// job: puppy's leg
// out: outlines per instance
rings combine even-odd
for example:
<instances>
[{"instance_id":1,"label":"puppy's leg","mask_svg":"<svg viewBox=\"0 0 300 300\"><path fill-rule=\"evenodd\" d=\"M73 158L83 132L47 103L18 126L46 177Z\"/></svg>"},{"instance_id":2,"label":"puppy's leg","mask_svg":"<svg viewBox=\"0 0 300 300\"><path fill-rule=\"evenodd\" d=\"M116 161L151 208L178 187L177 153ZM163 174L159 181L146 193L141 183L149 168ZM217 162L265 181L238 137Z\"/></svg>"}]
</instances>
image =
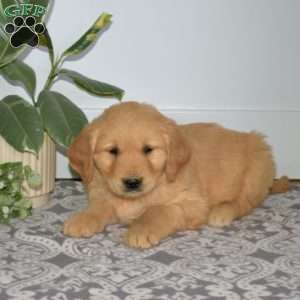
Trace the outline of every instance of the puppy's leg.
<instances>
[{"instance_id":1,"label":"puppy's leg","mask_svg":"<svg viewBox=\"0 0 300 300\"><path fill-rule=\"evenodd\" d=\"M168 206L157 206L149 208L143 215L136 220L130 225L128 230L124 237L125 242L131 247L140 248L148 248L159 243L160 240L181 229L184 227L184 221L182 213L182 209L178 206L174 205L170 205Z\"/></svg>"},{"instance_id":2,"label":"puppy's leg","mask_svg":"<svg viewBox=\"0 0 300 300\"><path fill-rule=\"evenodd\" d=\"M270 184L262 178L258 176L257 177L253 177L248 174L245 179L244 184L241 191L236 200L230 202L222 203L213 207L209 213L208 224L215 227L222 227L231 224L234 219L240 218L248 214L261 203L268 194Z\"/></svg>"},{"instance_id":3,"label":"puppy's leg","mask_svg":"<svg viewBox=\"0 0 300 300\"><path fill-rule=\"evenodd\" d=\"M199 228L203 224L207 224L208 208L206 199L199 197L197 192L192 198L190 194L190 199L185 199L174 204L166 206L157 206L149 208L143 215L131 224L124 238L125 241L129 246L139 248L148 248L157 244L163 239L172 234L180 230L195 229Z\"/></svg>"},{"instance_id":4,"label":"puppy's leg","mask_svg":"<svg viewBox=\"0 0 300 300\"><path fill-rule=\"evenodd\" d=\"M246 215L261 204L268 194L273 182L275 171L275 167L269 146L265 144L263 140L259 135L253 134L249 142L250 148L248 155L249 157L248 166L243 179L240 192L232 202L226 203L222 203L216 206L211 210L208 223L214 226L224 226L230 224L235 219Z\"/></svg>"},{"instance_id":5,"label":"puppy's leg","mask_svg":"<svg viewBox=\"0 0 300 300\"><path fill-rule=\"evenodd\" d=\"M65 235L78 238L83 237L89 237L97 233L102 231L106 225L112 222L114 216L112 207L102 202L95 205L94 203L89 205L87 209L70 217L69 219L65 221L63 230Z\"/></svg>"},{"instance_id":6,"label":"puppy's leg","mask_svg":"<svg viewBox=\"0 0 300 300\"><path fill-rule=\"evenodd\" d=\"M244 183L241 191L235 200L231 202L222 203L217 205L212 208L209 214L208 223L209 225L217 227L222 227L231 224L234 219L240 218L248 214L255 208L260 205L265 198L268 194L269 189L271 180L266 176L267 181L262 175L264 174L254 174L257 176L252 176L251 177L252 173L248 173L245 177Z\"/></svg>"}]
</instances>

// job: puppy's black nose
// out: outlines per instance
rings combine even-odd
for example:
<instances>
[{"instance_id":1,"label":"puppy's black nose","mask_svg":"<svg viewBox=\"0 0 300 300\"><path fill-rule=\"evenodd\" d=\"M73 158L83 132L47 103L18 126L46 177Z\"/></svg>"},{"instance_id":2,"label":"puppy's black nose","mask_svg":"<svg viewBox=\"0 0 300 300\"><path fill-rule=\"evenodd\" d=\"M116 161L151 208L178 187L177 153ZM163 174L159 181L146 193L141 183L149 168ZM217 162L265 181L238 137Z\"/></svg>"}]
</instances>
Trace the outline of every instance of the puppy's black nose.
<instances>
[{"instance_id":1,"label":"puppy's black nose","mask_svg":"<svg viewBox=\"0 0 300 300\"><path fill-rule=\"evenodd\" d=\"M128 191L134 191L139 189L142 183L142 180L144 180L140 177L127 177L122 179L124 185Z\"/></svg>"}]
</instances>

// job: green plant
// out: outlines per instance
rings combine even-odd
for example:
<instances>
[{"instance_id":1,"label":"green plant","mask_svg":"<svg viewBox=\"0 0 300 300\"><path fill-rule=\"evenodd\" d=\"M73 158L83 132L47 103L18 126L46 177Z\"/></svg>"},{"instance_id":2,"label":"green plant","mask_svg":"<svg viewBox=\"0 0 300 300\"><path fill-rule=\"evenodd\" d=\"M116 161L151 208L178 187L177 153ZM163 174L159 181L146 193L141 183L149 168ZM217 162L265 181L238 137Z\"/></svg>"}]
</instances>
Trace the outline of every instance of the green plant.
<instances>
[{"instance_id":1,"label":"green plant","mask_svg":"<svg viewBox=\"0 0 300 300\"><path fill-rule=\"evenodd\" d=\"M36 82L36 76L34 71L31 67L20 60L16 59L0 68L0 73L7 81L18 85L22 85L30 96L32 104L17 95L11 95L7 96L0 101L0 135L12 146L17 150L21 152L27 151L38 153L43 141L45 130L55 143L64 147L68 147L74 138L87 123L87 119L84 113L75 104L62 94L51 90L53 83L59 79L66 79L74 84L81 89L91 94L103 97L114 97L121 100L124 92L122 89L106 83L91 79L77 72L62 68L63 62L69 58L84 54L85 50L95 43L98 36L111 24L111 15L107 13L102 13L96 21L79 39L60 55L55 55L50 35L46 29L39 37L39 46L48 48L49 56L51 65L51 69L46 82L42 90L37 97L35 96Z\"/></svg>"},{"instance_id":2,"label":"green plant","mask_svg":"<svg viewBox=\"0 0 300 300\"><path fill-rule=\"evenodd\" d=\"M37 188L41 185L41 181L40 176L30 169L29 165L24 167L21 162L15 162L13 163L8 163L0 164L0 223L9 223L11 218L24 218L30 215L32 210L32 206L30 201L24 197L22 192L24 180L26 180L29 186L33 188Z\"/></svg>"}]
</instances>

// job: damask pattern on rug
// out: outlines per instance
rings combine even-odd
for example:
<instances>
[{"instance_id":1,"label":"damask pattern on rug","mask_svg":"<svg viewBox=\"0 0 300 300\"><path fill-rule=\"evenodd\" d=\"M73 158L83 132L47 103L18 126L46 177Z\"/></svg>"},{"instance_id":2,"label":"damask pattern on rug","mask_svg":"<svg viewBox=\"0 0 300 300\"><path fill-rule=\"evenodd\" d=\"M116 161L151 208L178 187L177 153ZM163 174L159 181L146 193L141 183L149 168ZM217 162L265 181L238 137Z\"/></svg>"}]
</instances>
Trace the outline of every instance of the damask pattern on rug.
<instances>
[{"instance_id":1,"label":"damask pattern on rug","mask_svg":"<svg viewBox=\"0 0 300 300\"><path fill-rule=\"evenodd\" d=\"M147 250L137 250L126 247L121 240L127 227L116 225L108 226L104 232L89 239L74 239L66 237L62 234L62 223L68 216L86 205L86 199L81 182L63 181L57 183L55 192L50 203L46 208L35 210L33 216L23 221L17 220L10 225L0 225L0 300L115 300L124 299L128 300L151 299L168 300L172 299L181 300L225 299L230 300L257 300L261 299L300 300L300 186L294 186L287 194L270 196L262 207L257 209L250 215L223 229L211 228L207 226L198 231L185 231L167 239L155 248Z\"/></svg>"}]
</instances>

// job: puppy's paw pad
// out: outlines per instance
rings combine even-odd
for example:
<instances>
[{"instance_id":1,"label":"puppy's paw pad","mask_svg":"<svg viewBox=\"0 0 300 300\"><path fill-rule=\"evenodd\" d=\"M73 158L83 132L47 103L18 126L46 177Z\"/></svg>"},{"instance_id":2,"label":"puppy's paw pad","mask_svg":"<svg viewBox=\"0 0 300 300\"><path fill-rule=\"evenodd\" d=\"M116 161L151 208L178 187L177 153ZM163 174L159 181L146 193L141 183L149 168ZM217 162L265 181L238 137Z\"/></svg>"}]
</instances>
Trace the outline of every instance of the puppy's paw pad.
<instances>
[{"instance_id":1,"label":"puppy's paw pad","mask_svg":"<svg viewBox=\"0 0 300 300\"><path fill-rule=\"evenodd\" d=\"M215 227L221 227L226 226L231 224L234 219L234 216L233 211L232 211L228 208L221 206L213 209L212 210L209 215L208 221L208 225Z\"/></svg>"},{"instance_id":2,"label":"puppy's paw pad","mask_svg":"<svg viewBox=\"0 0 300 300\"><path fill-rule=\"evenodd\" d=\"M124 237L124 241L127 245L131 247L136 248L146 249L156 245L159 243L160 239L158 236L153 233L152 233L146 229L142 228L130 228L127 232Z\"/></svg>"},{"instance_id":3,"label":"puppy's paw pad","mask_svg":"<svg viewBox=\"0 0 300 300\"><path fill-rule=\"evenodd\" d=\"M208 221L208 225L215 227L223 227L231 224L232 223L232 219L227 218L222 216L210 216Z\"/></svg>"},{"instance_id":4,"label":"puppy's paw pad","mask_svg":"<svg viewBox=\"0 0 300 300\"><path fill-rule=\"evenodd\" d=\"M94 216L89 215L91 214L85 213L79 213L69 218L64 224L64 229L63 227L64 234L73 237L90 237L101 230L101 222Z\"/></svg>"}]
</instances>

